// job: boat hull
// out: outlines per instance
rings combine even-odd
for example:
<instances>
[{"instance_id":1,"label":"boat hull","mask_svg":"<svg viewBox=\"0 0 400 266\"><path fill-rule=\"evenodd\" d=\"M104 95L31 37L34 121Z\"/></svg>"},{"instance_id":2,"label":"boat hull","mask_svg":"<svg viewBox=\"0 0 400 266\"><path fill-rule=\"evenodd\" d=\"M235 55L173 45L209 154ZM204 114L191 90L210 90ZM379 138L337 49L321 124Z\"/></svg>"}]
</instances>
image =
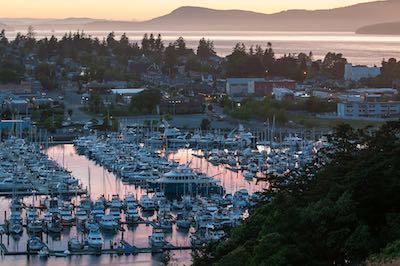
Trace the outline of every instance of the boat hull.
<instances>
[{"instance_id":1,"label":"boat hull","mask_svg":"<svg viewBox=\"0 0 400 266\"><path fill-rule=\"evenodd\" d=\"M195 184L170 183L166 184L153 183L151 184L152 188L157 189L163 191L167 196L171 196L194 195L201 195L203 196L213 194L223 195L224 193L224 188L221 186L215 185L211 185L203 186Z\"/></svg>"}]
</instances>

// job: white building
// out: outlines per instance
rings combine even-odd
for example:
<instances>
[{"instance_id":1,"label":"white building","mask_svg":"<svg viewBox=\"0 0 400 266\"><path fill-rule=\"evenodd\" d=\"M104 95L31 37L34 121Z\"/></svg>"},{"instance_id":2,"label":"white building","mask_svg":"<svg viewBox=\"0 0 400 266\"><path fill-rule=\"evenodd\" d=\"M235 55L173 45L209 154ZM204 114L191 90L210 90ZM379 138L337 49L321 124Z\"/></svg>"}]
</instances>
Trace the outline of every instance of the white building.
<instances>
[{"instance_id":1,"label":"white building","mask_svg":"<svg viewBox=\"0 0 400 266\"><path fill-rule=\"evenodd\" d=\"M378 76L380 73L380 69L379 67L375 67L361 66L360 65L354 66L351 64L346 64L345 67L344 78L345 80L358 81L363 78L374 77Z\"/></svg>"},{"instance_id":2,"label":"white building","mask_svg":"<svg viewBox=\"0 0 400 266\"><path fill-rule=\"evenodd\" d=\"M265 81L265 79L263 78L227 78L226 83L226 93L230 96L234 96L232 97L239 96L245 96L249 94L254 94L255 91L254 84L257 81Z\"/></svg>"},{"instance_id":3,"label":"white building","mask_svg":"<svg viewBox=\"0 0 400 266\"><path fill-rule=\"evenodd\" d=\"M312 96L322 99L326 99L327 100L335 97L334 93L333 93L329 91L317 90L313 90L312 92Z\"/></svg>"},{"instance_id":4,"label":"white building","mask_svg":"<svg viewBox=\"0 0 400 266\"><path fill-rule=\"evenodd\" d=\"M133 96L134 96L144 91L147 88L128 88L124 89L112 89L111 92L113 95L117 95L120 96L123 102L123 103L128 104L131 102Z\"/></svg>"},{"instance_id":5,"label":"white building","mask_svg":"<svg viewBox=\"0 0 400 266\"><path fill-rule=\"evenodd\" d=\"M337 111L338 117L343 118L353 119L362 118L387 118L400 117L400 102L369 102L366 101L362 102L346 102L337 104Z\"/></svg>"},{"instance_id":6,"label":"white building","mask_svg":"<svg viewBox=\"0 0 400 266\"><path fill-rule=\"evenodd\" d=\"M390 88L359 88L357 89L352 89L348 91L349 93L356 94L376 94L392 96L398 94L398 92L396 89Z\"/></svg>"},{"instance_id":7,"label":"white building","mask_svg":"<svg viewBox=\"0 0 400 266\"><path fill-rule=\"evenodd\" d=\"M273 88L273 94L275 99L280 101L288 97L294 96L294 92L286 88Z\"/></svg>"},{"instance_id":8,"label":"white building","mask_svg":"<svg viewBox=\"0 0 400 266\"><path fill-rule=\"evenodd\" d=\"M380 101L380 98L385 97L393 99L398 93L399 92L395 89L389 88L357 88L359 89L354 89L350 90L340 93L337 94L337 98L340 100L344 102L353 102L357 101L360 102L367 101L371 101L372 98L374 98L374 101Z\"/></svg>"}]
</instances>

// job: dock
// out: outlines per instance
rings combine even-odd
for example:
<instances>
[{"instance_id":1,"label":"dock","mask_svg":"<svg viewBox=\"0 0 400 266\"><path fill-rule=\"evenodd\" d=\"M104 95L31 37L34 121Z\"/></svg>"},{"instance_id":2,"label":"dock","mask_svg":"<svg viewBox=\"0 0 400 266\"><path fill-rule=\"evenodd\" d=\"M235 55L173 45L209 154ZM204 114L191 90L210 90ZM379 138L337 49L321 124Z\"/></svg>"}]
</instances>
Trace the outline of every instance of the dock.
<instances>
[{"instance_id":1,"label":"dock","mask_svg":"<svg viewBox=\"0 0 400 266\"><path fill-rule=\"evenodd\" d=\"M93 250L85 247L85 248L79 251L70 251L69 256L95 255L105 255L109 254L126 255L135 255L141 253L161 253L165 251L180 250L190 250L194 248L191 246L175 246L171 244L167 243L164 247L156 247L158 248L150 247L138 247L129 243L125 240L121 240L119 246L115 248L111 248L98 250ZM27 251L29 250L21 251L9 251L6 246L2 243L0 243L0 249L1 253L5 256L21 256L38 255L38 251ZM59 256L65 252L65 250L53 250L49 249L49 256Z\"/></svg>"},{"instance_id":2,"label":"dock","mask_svg":"<svg viewBox=\"0 0 400 266\"><path fill-rule=\"evenodd\" d=\"M54 195L73 196L79 195L83 195L88 193L86 189L70 190L58 192L54 191L48 190L45 188L41 188L43 189L24 191L0 191L0 197L22 196L33 196L31 195L40 196L46 196L54 194Z\"/></svg>"}]
</instances>

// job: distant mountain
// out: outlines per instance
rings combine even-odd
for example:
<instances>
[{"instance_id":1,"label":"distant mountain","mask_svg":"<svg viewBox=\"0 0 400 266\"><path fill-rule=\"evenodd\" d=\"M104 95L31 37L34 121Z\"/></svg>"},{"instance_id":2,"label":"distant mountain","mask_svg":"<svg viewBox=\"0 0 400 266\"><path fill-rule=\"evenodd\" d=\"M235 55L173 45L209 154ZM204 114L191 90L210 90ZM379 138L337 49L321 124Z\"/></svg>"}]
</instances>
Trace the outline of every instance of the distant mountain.
<instances>
[{"instance_id":1,"label":"distant mountain","mask_svg":"<svg viewBox=\"0 0 400 266\"><path fill-rule=\"evenodd\" d=\"M400 20L399 22L385 23L376 24L372 25L368 25L360 28L355 32L358 34L373 34L392 35L400 35Z\"/></svg>"},{"instance_id":2,"label":"distant mountain","mask_svg":"<svg viewBox=\"0 0 400 266\"><path fill-rule=\"evenodd\" d=\"M323 10L292 10L284 11L272 14L268 14L239 10L218 10L206 8L194 7L182 7L177 9L166 15L142 22L101 20L86 18L69 18L62 20L49 20L33 23L33 26L38 29L67 29L74 30L78 29L89 30L193 30L205 31L210 30L224 30L249 31L254 30L279 31L355 31L361 27L372 24L384 23L399 20L400 0L387 0L362 3L346 7ZM10 23L6 23L9 25L18 25ZM4 21L0 18L0 23ZM26 23L22 25L26 28Z\"/></svg>"},{"instance_id":3,"label":"distant mountain","mask_svg":"<svg viewBox=\"0 0 400 266\"><path fill-rule=\"evenodd\" d=\"M75 18L55 19L51 18L47 19L23 18L0 18L0 22L8 25L12 25L15 30L22 31L26 31L27 27L31 25L37 30L74 30L81 29L82 26L92 22L101 21L101 20L89 18Z\"/></svg>"},{"instance_id":4,"label":"distant mountain","mask_svg":"<svg viewBox=\"0 0 400 266\"><path fill-rule=\"evenodd\" d=\"M324 10L316 10L312 11L304 10L290 10L272 14L266 14L247 11L235 10L218 10L195 7L182 7L175 10L169 14L142 23L142 27L149 28L160 28L198 30L260 30L283 31L354 31L360 27L365 25L398 20L400 7L400 0L390 0L388 1L378 1L358 4L346 7Z\"/></svg>"}]
</instances>

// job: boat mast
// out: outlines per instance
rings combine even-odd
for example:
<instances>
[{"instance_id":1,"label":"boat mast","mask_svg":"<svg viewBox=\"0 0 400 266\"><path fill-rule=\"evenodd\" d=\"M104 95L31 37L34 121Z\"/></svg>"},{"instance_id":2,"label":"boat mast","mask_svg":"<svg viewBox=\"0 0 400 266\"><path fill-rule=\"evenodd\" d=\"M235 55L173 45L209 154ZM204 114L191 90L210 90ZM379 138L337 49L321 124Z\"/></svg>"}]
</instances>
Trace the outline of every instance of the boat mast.
<instances>
[{"instance_id":1,"label":"boat mast","mask_svg":"<svg viewBox=\"0 0 400 266\"><path fill-rule=\"evenodd\" d=\"M89 185L88 183L89 191L89 198L90 200L91 192L91 179L90 166L88 166L88 181Z\"/></svg>"}]
</instances>

